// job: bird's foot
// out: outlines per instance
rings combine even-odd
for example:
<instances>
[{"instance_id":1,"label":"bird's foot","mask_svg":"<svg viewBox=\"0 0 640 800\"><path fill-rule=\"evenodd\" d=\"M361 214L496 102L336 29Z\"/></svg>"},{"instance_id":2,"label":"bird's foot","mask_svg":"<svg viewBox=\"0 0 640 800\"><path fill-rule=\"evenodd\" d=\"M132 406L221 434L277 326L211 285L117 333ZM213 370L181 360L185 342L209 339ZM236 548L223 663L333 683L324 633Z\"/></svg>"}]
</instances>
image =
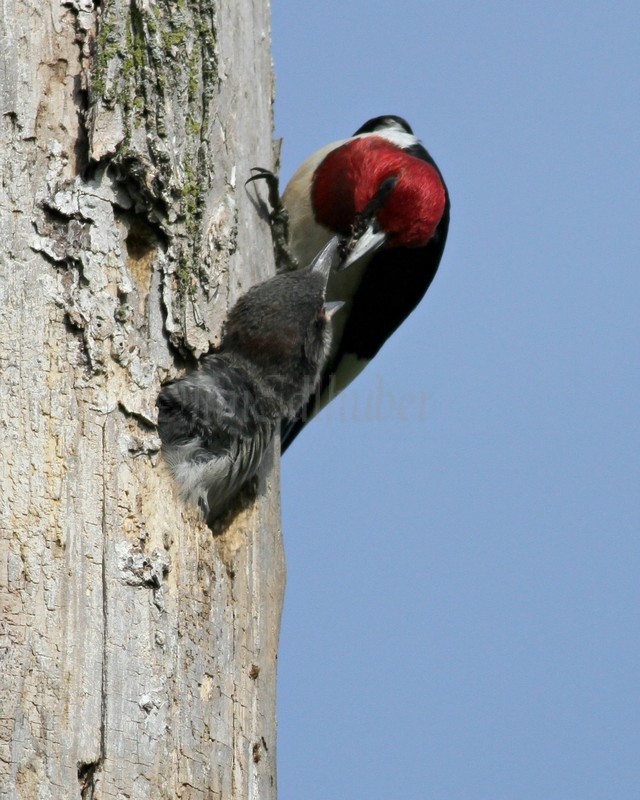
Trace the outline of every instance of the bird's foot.
<instances>
[{"instance_id":1,"label":"bird's foot","mask_svg":"<svg viewBox=\"0 0 640 800\"><path fill-rule=\"evenodd\" d=\"M245 186L250 183L257 180L264 180L267 185L269 194L268 199L271 209L269 216L276 266L278 273L296 270L299 266L288 245L289 223L288 213L282 203L279 191L279 179L274 173L264 168L256 167L251 170L254 174L245 182Z\"/></svg>"}]
</instances>

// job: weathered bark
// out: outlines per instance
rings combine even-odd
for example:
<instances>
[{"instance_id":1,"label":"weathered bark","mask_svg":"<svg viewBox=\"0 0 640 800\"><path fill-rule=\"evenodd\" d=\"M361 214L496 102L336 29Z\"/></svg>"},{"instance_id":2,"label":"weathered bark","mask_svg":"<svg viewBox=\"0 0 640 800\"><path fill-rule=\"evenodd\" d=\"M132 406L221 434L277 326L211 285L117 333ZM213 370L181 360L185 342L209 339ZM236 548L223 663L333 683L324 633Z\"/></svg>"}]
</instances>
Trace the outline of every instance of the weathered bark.
<instances>
[{"instance_id":1,"label":"weathered bark","mask_svg":"<svg viewBox=\"0 0 640 800\"><path fill-rule=\"evenodd\" d=\"M159 454L154 405L160 382L179 373L215 341L228 307L250 285L273 271L268 227L242 186L251 166L271 165L271 68L268 0L67 0L5 0L2 21L2 186L0 190L0 659L0 795L9 798L275 798L275 668L284 573L279 522L278 459L272 454L260 475L256 498L215 534L180 503Z\"/></svg>"}]
</instances>

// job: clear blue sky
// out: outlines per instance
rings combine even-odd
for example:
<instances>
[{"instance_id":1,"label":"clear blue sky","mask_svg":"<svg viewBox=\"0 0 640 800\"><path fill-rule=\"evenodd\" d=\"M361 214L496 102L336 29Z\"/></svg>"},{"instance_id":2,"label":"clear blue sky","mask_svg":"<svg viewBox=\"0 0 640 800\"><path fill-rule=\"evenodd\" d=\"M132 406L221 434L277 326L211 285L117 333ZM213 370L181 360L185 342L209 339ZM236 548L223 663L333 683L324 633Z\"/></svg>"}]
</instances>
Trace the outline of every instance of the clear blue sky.
<instances>
[{"instance_id":1,"label":"clear blue sky","mask_svg":"<svg viewBox=\"0 0 640 800\"><path fill-rule=\"evenodd\" d=\"M449 3L273 0L277 135L284 137L283 179L318 146L349 135L369 117L392 112L406 117L437 161L451 190L452 224L442 266L426 298L356 383L301 435L283 459L283 519L288 575L279 667L279 800L637 800L640 796L640 450L639 443L640 269L640 3L634 2Z\"/></svg>"}]
</instances>

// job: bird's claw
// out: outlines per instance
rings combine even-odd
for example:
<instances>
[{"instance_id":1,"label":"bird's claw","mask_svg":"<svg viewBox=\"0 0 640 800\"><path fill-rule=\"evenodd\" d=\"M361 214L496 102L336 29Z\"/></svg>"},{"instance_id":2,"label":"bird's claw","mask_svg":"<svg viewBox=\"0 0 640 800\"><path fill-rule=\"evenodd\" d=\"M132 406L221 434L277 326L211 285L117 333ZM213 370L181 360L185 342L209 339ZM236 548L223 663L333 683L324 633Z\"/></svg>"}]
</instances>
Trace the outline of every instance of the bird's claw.
<instances>
[{"instance_id":1,"label":"bird's claw","mask_svg":"<svg viewBox=\"0 0 640 800\"><path fill-rule=\"evenodd\" d=\"M281 201L279 190L279 178L271 170L261 167L253 167L250 172L255 173L245 182L245 186L256 180L264 180L267 185L269 194L268 199L271 210L269 215L277 272L285 272L295 270L299 266L288 245L289 223L288 213Z\"/></svg>"},{"instance_id":2,"label":"bird's claw","mask_svg":"<svg viewBox=\"0 0 640 800\"><path fill-rule=\"evenodd\" d=\"M269 193L269 203L271 207L270 217L273 223L281 215L286 212L282 204L279 191L279 178L270 170L260 167L253 167L250 172L254 173L245 183L245 186L254 181L259 180L264 180L267 185Z\"/></svg>"}]
</instances>

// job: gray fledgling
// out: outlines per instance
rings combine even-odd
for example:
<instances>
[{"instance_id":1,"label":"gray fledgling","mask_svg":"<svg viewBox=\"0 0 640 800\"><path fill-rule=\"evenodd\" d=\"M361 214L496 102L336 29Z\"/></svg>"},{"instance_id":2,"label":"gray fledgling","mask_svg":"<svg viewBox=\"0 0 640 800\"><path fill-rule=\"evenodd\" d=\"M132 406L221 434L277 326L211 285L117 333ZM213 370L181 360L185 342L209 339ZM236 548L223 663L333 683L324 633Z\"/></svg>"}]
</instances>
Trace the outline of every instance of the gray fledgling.
<instances>
[{"instance_id":1,"label":"gray fledgling","mask_svg":"<svg viewBox=\"0 0 640 800\"><path fill-rule=\"evenodd\" d=\"M336 258L338 241L334 238L307 269L278 275L254 287L241 297L229 313L219 349L203 358L197 370L163 386L157 400L159 410L158 427L164 457L185 501L198 504L210 523L219 516L246 482L255 474L281 420L294 415L314 391L331 344L331 316L343 303L325 303L325 291L330 270Z\"/></svg>"}]
</instances>

